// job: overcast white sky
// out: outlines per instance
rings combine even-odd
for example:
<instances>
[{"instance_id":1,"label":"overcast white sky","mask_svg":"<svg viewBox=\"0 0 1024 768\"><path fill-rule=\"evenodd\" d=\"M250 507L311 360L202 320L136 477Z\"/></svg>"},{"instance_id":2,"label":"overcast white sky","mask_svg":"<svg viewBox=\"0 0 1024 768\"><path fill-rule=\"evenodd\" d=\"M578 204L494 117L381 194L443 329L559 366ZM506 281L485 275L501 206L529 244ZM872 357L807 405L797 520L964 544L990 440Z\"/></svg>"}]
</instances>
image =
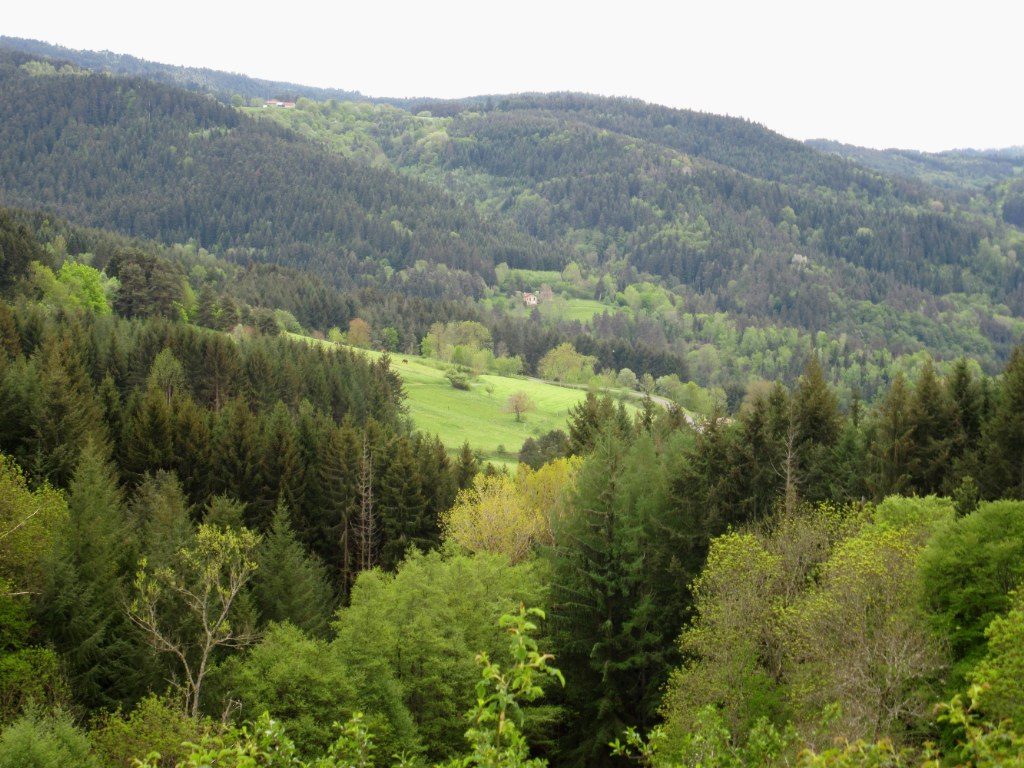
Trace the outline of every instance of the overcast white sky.
<instances>
[{"instance_id":1,"label":"overcast white sky","mask_svg":"<svg viewBox=\"0 0 1024 768\"><path fill-rule=\"evenodd\" d=\"M35 38L75 48L104 49L169 63L211 67L272 79L357 90L370 95L454 97L487 93L565 90L638 97L652 102L750 118L797 139L825 137L866 146L937 150L958 147L998 147L1024 144L1024 2L1020 0L974 0L957 4L908 0L804 0L632 2L605 3L558 0L453 1L449 0L334 2L224 3L216 0L161 2L77 2L13 3L0 16L1 34Z\"/></svg>"}]
</instances>

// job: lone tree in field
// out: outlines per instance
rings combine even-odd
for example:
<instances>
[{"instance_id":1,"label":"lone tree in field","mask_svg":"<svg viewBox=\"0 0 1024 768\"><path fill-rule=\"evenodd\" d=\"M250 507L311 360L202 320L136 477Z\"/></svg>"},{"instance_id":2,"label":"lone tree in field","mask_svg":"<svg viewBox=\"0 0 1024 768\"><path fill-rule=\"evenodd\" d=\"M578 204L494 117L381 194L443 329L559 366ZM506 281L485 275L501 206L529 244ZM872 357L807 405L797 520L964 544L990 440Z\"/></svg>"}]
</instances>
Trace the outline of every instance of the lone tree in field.
<instances>
[{"instance_id":1,"label":"lone tree in field","mask_svg":"<svg viewBox=\"0 0 1024 768\"><path fill-rule=\"evenodd\" d=\"M517 422L523 421L525 414L536 410L536 405L526 392L520 390L514 393L509 397L505 407L506 412L514 414Z\"/></svg>"}]
</instances>

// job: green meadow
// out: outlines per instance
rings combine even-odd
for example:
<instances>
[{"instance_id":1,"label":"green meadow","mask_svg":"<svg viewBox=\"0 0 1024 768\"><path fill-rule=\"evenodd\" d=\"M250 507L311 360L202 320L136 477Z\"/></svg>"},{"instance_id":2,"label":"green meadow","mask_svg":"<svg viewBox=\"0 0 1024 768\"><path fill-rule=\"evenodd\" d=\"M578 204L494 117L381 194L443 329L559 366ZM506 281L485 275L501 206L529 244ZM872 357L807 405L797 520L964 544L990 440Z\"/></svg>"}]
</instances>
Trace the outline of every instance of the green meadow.
<instances>
[{"instance_id":1,"label":"green meadow","mask_svg":"<svg viewBox=\"0 0 1024 768\"><path fill-rule=\"evenodd\" d=\"M448 366L441 362L423 357L393 353L391 366L402 377L407 395L406 402L410 416L417 429L438 435L449 451L455 452L466 442L487 461L502 465L514 465L521 445L529 437L537 437L554 429L565 429L569 409L585 397L586 391L526 377L509 377L487 374L474 378L468 391L455 389L445 377ZM509 396L518 391L525 391L536 407L519 422L505 409ZM383 353L367 350L356 350L375 359ZM626 403L631 412L637 408L633 403Z\"/></svg>"},{"instance_id":2,"label":"green meadow","mask_svg":"<svg viewBox=\"0 0 1024 768\"><path fill-rule=\"evenodd\" d=\"M395 356L392 367L402 376L407 394L409 413L417 428L438 435L449 449L455 450L466 441L486 459L498 463L515 463L519 448L528 437L536 437L554 429L565 428L569 409L584 398L586 392L527 378L513 378L484 374L473 380L468 391L455 389L445 377L444 371L415 358ZM505 409L509 396L518 391L526 392L536 407L519 422Z\"/></svg>"}]
</instances>

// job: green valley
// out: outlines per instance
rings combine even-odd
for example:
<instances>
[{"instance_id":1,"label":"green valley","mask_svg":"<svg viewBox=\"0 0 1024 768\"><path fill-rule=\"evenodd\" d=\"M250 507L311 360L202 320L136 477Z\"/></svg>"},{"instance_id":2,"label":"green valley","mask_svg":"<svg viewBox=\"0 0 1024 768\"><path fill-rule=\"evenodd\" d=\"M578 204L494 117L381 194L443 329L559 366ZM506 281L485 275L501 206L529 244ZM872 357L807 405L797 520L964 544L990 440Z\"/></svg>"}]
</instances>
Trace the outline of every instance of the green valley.
<instances>
[{"instance_id":1,"label":"green valley","mask_svg":"<svg viewBox=\"0 0 1024 768\"><path fill-rule=\"evenodd\" d=\"M913 111L933 92L980 126L1001 100L970 101L1003 72L960 52L1018 27L981 12L956 16L957 40L919 34L939 13L875 19L852 3L839 35L826 12L728 14L720 25L690 23L723 4L688 5L673 25L628 6L606 16L596 5L546 39L554 14L477 4L471 10L360 2L277 13L168 9L154 33L185 62L247 49L271 72L305 72L318 87L0 36L0 768L1024 768L1024 150L884 150L790 137L751 120L633 99L572 92L494 94L451 99L371 97L329 86L332 78L425 75L440 93L464 93L446 79L498 71L520 86L531 63L555 78L537 41L585 63L592 50L623 76L596 93L667 84L675 95L699 86L766 84L758 96L824 121L837 101L853 106L875 131L912 130L931 148L946 121L912 122L881 97L894 92ZM817 56L810 37L839 52L854 23L895 35L901 56ZM104 12L103 1L76 9L114 35L132 15ZM38 12L55 30L78 17L23 3L4 16ZM805 65L834 82L797 81ZM601 67L574 66L571 76L601 76ZM710 42L698 67L679 63ZM741 77L722 79L728 57Z\"/></svg>"}]
</instances>

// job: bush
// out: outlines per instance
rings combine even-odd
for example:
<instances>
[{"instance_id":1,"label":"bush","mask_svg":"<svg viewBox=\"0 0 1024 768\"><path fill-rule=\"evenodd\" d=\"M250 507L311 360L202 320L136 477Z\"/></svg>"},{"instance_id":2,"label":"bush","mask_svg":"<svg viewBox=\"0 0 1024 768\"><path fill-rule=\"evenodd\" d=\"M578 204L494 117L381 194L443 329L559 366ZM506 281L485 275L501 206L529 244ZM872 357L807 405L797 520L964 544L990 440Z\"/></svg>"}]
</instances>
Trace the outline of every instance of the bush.
<instances>
[{"instance_id":1,"label":"bush","mask_svg":"<svg viewBox=\"0 0 1024 768\"><path fill-rule=\"evenodd\" d=\"M470 380L469 375L465 372L457 369L453 369L447 372L445 376L451 384L453 388L465 391L470 391Z\"/></svg>"},{"instance_id":2,"label":"bush","mask_svg":"<svg viewBox=\"0 0 1024 768\"><path fill-rule=\"evenodd\" d=\"M98 763L92 755L88 737L74 725L66 714L62 713L46 716L28 713L6 728L0 736L0 768L98 768Z\"/></svg>"},{"instance_id":3,"label":"bush","mask_svg":"<svg viewBox=\"0 0 1024 768\"><path fill-rule=\"evenodd\" d=\"M97 754L103 765L113 768L134 768L136 759L157 751L162 756L157 763L162 768L172 768L187 756L189 750L184 746L184 742L196 742L211 730L206 722L193 720L179 708L153 694L140 701L130 713L124 716L121 712L104 714L93 722L90 736Z\"/></svg>"},{"instance_id":4,"label":"bush","mask_svg":"<svg viewBox=\"0 0 1024 768\"><path fill-rule=\"evenodd\" d=\"M240 716L253 721L265 710L282 723L302 754L315 754L326 750L336 735L331 725L333 721L347 718L360 708L350 670L331 651L327 643L321 640L307 637L300 629L286 623L272 625L262 640L244 657L232 657L219 671L216 685L224 699L233 699L241 702Z\"/></svg>"},{"instance_id":5,"label":"bush","mask_svg":"<svg viewBox=\"0 0 1024 768\"><path fill-rule=\"evenodd\" d=\"M549 432L537 438L530 437L525 440L518 455L519 461L537 470L546 463L568 455L569 451L568 437L564 431L557 429Z\"/></svg>"},{"instance_id":6,"label":"bush","mask_svg":"<svg viewBox=\"0 0 1024 768\"><path fill-rule=\"evenodd\" d=\"M1024 592L1019 591L1014 594L1013 608L1006 614L995 619L987 628L988 654L967 677L977 687L979 703L983 711L995 722L1010 720L1018 731L1024 731Z\"/></svg>"},{"instance_id":7,"label":"bush","mask_svg":"<svg viewBox=\"0 0 1024 768\"><path fill-rule=\"evenodd\" d=\"M619 387L631 390L637 389L639 385L639 380L636 374L629 368L624 368L620 370L616 379L616 383Z\"/></svg>"}]
</instances>

